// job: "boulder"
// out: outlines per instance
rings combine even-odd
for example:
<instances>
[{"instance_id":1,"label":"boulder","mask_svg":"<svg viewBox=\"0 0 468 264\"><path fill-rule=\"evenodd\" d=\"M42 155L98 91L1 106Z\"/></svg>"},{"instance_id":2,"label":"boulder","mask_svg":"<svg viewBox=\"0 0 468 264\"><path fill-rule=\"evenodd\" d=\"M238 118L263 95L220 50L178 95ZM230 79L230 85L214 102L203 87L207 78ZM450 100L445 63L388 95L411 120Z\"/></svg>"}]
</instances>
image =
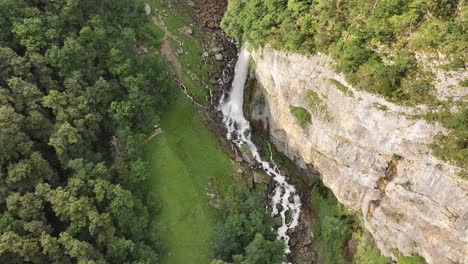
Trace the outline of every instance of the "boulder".
<instances>
[{"instance_id":1,"label":"boulder","mask_svg":"<svg viewBox=\"0 0 468 264\"><path fill-rule=\"evenodd\" d=\"M223 56L221 53L217 53L216 55L215 53L215 59L218 61L222 61L224 57Z\"/></svg>"},{"instance_id":2,"label":"boulder","mask_svg":"<svg viewBox=\"0 0 468 264\"><path fill-rule=\"evenodd\" d=\"M193 33L193 29L192 31L191 27L187 26L184 26L178 29L180 33L181 32L185 34L190 35L194 34Z\"/></svg>"},{"instance_id":3,"label":"boulder","mask_svg":"<svg viewBox=\"0 0 468 264\"><path fill-rule=\"evenodd\" d=\"M214 53L214 54L222 52L224 49L223 47L213 47L215 48L211 48L209 51L210 53Z\"/></svg>"},{"instance_id":4,"label":"boulder","mask_svg":"<svg viewBox=\"0 0 468 264\"><path fill-rule=\"evenodd\" d=\"M152 10L151 11L151 6L149 4L145 4L145 7L144 7L146 15L150 15Z\"/></svg>"},{"instance_id":5,"label":"boulder","mask_svg":"<svg viewBox=\"0 0 468 264\"><path fill-rule=\"evenodd\" d=\"M253 174L253 179L255 183L261 184L265 184L269 183L269 182L271 178L270 176L263 172L259 172L255 171Z\"/></svg>"}]
</instances>

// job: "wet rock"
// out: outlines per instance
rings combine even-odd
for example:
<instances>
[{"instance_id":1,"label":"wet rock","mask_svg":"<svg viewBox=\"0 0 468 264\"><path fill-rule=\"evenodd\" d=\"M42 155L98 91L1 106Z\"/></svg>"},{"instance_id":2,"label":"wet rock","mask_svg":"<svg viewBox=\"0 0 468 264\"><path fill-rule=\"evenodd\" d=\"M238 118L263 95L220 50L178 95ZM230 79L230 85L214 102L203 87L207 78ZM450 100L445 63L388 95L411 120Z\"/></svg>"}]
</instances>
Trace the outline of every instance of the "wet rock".
<instances>
[{"instance_id":1,"label":"wet rock","mask_svg":"<svg viewBox=\"0 0 468 264\"><path fill-rule=\"evenodd\" d=\"M313 264L318 263L317 256L313 249L313 243L314 235L312 231L312 227L309 220L313 217L307 209L301 214L299 221L299 225L293 230L290 233L291 241L290 239L291 253L288 257L288 261L295 264Z\"/></svg>"},{"instance_id":2,"label":"wet rock","mask_svg":"<svg viewBox=\"0 0 468 264\"><path fill-rule=\"evenodd\" d=\"M260 172L254 171L253 175L253 179L255 183L264 184L265 184L269 182L271 178L266 174L262 172Z\"/></svg>"},{"instance_id":3,"label":"wet rock","mask_svg":"<svg viewBox=\"0 0 468 264\"><path fill-rule=\"evenodd\" d=\"M245 161L251 165L255 165L256 163L256 162L252 156L251 156L250 152L242 152L242 156Z\"/></svg>"}]
</instances>

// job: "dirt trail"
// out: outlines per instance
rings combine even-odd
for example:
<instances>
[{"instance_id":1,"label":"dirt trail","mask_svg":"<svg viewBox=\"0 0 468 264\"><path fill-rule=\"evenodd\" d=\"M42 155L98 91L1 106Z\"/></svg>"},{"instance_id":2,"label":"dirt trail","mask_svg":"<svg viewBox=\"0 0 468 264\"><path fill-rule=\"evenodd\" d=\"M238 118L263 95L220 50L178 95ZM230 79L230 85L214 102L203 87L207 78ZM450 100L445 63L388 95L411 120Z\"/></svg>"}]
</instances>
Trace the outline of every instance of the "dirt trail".
<instances>
[{"instance_id":1,"label":"dirt trail","mask_svg":"<svg viewBox=\"0 0 468 264\"><path fill-rule=\"evenodd\" d=\"M181 43L168 29L166 26L161 23L154 17L153 20L154 24L155 24L163 30L165 34L163 40L162 38L162 43L161 52L168 61L174 66L177 79L181 79L182 77L182 67L178 60L177 61L177 57L171 47L169 42L169 38L170 38L179 43Z\"/></svg>"}]
</instances>

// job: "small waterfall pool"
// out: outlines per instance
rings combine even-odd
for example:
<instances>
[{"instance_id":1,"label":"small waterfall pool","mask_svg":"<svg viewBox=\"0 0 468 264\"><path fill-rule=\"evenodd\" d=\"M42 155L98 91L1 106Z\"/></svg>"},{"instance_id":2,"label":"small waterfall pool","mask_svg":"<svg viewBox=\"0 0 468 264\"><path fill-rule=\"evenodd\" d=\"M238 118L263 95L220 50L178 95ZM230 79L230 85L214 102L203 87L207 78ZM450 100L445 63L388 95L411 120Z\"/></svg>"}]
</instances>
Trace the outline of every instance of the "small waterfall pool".
<instances>
[{"instance_id":1,"label":"small waterfall pool","mask_svg":"<svg viewBox=\"0 0 468 264\"><path fill-rule=\"evenodd\" d=\"M269 160L264 160L260 155L257 147L251 139L251 128L249 123L245 118L243 112L244 87L249 73L249 62L250 54L247 49L243 48L240 53L235 68L234 77L231 90L228 95L221 98L219 109L223 112L223 122L227 129L227 138L232 141L239 147L244 146L248 147L253 157L260 165L265 172L272 177L276 185L271 200L272 214L276 216L280 215L283 224L277 229L277 238L285 241L286 247L286 254L290 253L289 244L290 238L287 231L297 226L299 221L301 203L299 195L296 192L295 187L289 184L286 179L286 176L281 174L274 160L270 156Z\"/></svg>"}]
</instances>

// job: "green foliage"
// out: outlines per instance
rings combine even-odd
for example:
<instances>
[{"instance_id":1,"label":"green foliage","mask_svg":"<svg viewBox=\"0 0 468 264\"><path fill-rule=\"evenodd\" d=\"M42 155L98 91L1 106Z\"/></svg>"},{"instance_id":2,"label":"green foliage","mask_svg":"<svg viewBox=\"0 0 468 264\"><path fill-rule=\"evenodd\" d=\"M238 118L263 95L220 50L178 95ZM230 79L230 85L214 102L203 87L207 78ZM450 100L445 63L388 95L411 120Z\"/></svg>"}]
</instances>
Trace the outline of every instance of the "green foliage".
<instances>
[{"instance_id":1,"label":"green foliage","mask_svg":"<svg viewBox=\"0 0 468 264\"><path fill-rule=\"evenodd\" d=\"M344 263L345 261L343 250L344 245L352 235L353 229L356 224L356 221L336 199L331 191L326 188L319 183L312 193L311 203L317 206L318 214L314 224L314 233L316 237L320 242L318 253L321 263Z\"/></svg>"},{"instance_id":2,"label":"green foliage","mask_svg":"<svg viewBox=\"0 0 468 264\"><path fill-rule=\"evenodd\" d=\"M158 258L157 247L158 239L151 221L158 209L151 194L139 186L147 179L146 165L142 160L141 145L143 141L137 134L148 132L144 124L159 109L165 105L166 82L156 55L139 56L134 48L134 42L145 38L146 31L141 29L149 22L141 16L142 6L130 0L106 1L49 1L1 0L0 5L0 206L0 263L156 263ZM129 109L125 114L113 110L112 105L126 104Z\"/></svg>"},{"instance_id":3,"label":"green foliage","mask_svg":"<svg viewBox=\"0 0 468 264\"><path fill-rule=\"evenodd\" d=\"M290 106L290 111L296 119L300 126L304 128L311 122L311 114L304 108L297 106Z\"/></svg>"},{"instance_id":4,"label":"green foliage","mask_svg":"<svg viewBox=\"0 0 468 264\"><path fill-rule=\"evenodd\" d=\"M347 88L349 87L347 87L337 80L333 79L330 79L330 80L335 86L337 88L341 91L346 95L353 96L353 92L352 91Z\"/></svg>"},{"instance_id":5,"label":"green foliage","mask_svg":"<svg viewBox=\"0 0 468 264\"><path fill-rule=\"evenodd\" d=\"M317 93L311 90L310 89L307 93L307 100L310 108L312 112L319 115L320 116L322 116L325 121L331 121L333 117L329 111L327 106L322 100Z\"/></svg>"},{"instance_id":6,"label":"green foliage","mask_svg":"<svg viewBox=\"0 0 468 264\"><path fill-rule=\"evenodd\" d=\"M373 106L378 109L382 111L387 111L389 109L388 106L377 103L374 103Z\"/></svg>"},{"instance_id":7,"label":"green foliage","mask_svg":"<svg viewBox=\"0 0 468 264\"><path fill-rule=\"evenodd\" d=\"M276 237L273 231L276 221L272 217L270 212L266 210L261 199L257 193L248 191L243 187L233 187L230 191L225 200L225 210L224 215L226 215L224 222L220 224L216 227L215 236L213 240L213 248L215 257L228 262L245 264L264 263L282 263L284 252L284 242L276 240Z\"/></svg>"},{"instance_id":8,"label":"green foliage","mask_svg":"<svg viewBox=\"0 0 468 264\"><path fill-rule=\"evenodd\" d=\"M468 78L463 79L462 81L460 81L459 85L463 87L468 87Z\"/></svg>"},{"instance_id":9,"label":"green foliage","mask_svg":"<svg viewBox=\"0 0 468 264\"><path fill-rule=\"evenodd\" d=\"M443 160L450 161L462 168L466 169L468 165L468 150L467 146L468 142L468 106L462 102L459 103L447 102L440 106L438 110L428 113L423 117L430 121L436 121L441 123L451 131L446 135L440 134L435 137L435 141L432 145L433 154Z\"/></svg>"},{"instance_id":10,"label":"green foliage","mask_svg":"<svg viewBox=\"0 0 468 264\"><path fill-rule=\"evenodd\" d=\"M284 242L277 240L266 240L262 234L256 234L255 239L246 247L246 251L245 256L241 263L242 264L278 264L283 263L284 246L285 248Z\"/></svg>"},{"instance_id":11,"label":"green foliage","mask_svg":"<svg viewBox=\"0 0 468 264\"><path fill-rule=\"evenodd\" d=\"M320 51L331 55L337 63L337 69L345 73L349 83L360 89L377 93L391 100L411 103L430 102L432 88L431 79L416 62L415 52L424 52L434 56L441 52L451 59L451 64L463 66L466 59L468 48L464 23L466 12L466 3L460 0L438 1L413 0L409 1L394 0L376 1L357 0L341 2L325 0L301 0L289 1L283 0L272 3L265 1L229 0L228 9L222 23L223 28L232 36L242 42L248 42L255 47L269 44L276 48L309 54ZM423 81L413 81L422 78Z\"/></svg>"},{"instance_id":12,"label":"green foliage","mask_svg":"<svg viewBox=\"0 0 468 264\"><path fill-rule=\"evenodd\" d=\"M436 109L442 102L435 97L433 73L429 71L425 60L416 60L416 54L423 54L429 62L433 59L447 58L448 63L437 70L464 69L468 56L468 43L466 25L467 2L460 0L413 0L409 1L395 0L370 1L364 0L341 1L321 0L265 1L255 0L231 0L221 25L226 32L241 42L247 42L254 47L269 45L275 48L307 54L318 52L329 54L335 61L337 70L344 73L347 82L354 87L380 95L393 102L411 105L425 104ZM433 147L433 154L445 160L449 160L466 169L467 146L466 121L455 126L449 124L454 118L431 118L441 123L451 130L450 135L439 135ZM303 111L296 110L302 124L306 124L307 116ZM332 80L337 88L348 94L348 89L337 82ZM464 107L455 114L459 120L464 119ZM444 115L453 111L443 111L438 116ZM466 86L466 80L462 80L459 85Z\"/></svg>"},{"instance_id":13,"label":"green foliage","mask_svg":"<svg viewBox=\"0 0 468 264\"><path fill-rule=\"evenodd\" d=\"M398 258L397 263L398 264L426 264L426 263L425 259L420 256L416 255L405 256L396 250L392 250L392 253Z\"/></svg>"},{"instance_id":14,"label":"green foliage","mask_svg":"<svg viewBox=\"0 0 468 264\"><path fill-rule=\"evenodd\" d=\"M359 226L358 219L347 211L337 200L331 191L318 181L313 190L311 196L311 203L315 206L314 210L316 210L317 216L313 223L315 237L318 243L318 255L320 263L347 263L349 262L359 264L387 264L391 263L391 259L381 256L370 233L366 232ZM353 250L352 244L356 245L354 251L348 253L354 258L351 260L345 258L345 247L349 250Z\"/></svg>"},{"instance_id":15,"label":"green foliage","mask_svg":"<svg viewBox=\"0 0 468 264\"><path fill-rule=\"evenodd\" d=\"M205 125L201 116L190 100L182 92L165 110L159 123L164 132L147 143L144 147L150 175L150 188L158 195L154 200L161 209L157 219L158 233L166 253L161 256L160 263L177 264L186 264L188 259L194 263L210 263L213 255L211 251L211 240L214 234L214 227L220 218L219 211L209 205L210 199L206 193L213 193L215 188L207 188L207 186L215 186L222 194L224 189L233 184L233 167L224 151L217 143L217 139ZM175 86L173 90L179 90ZM180 122L184 119L188 122Z\"/></svg>"},{"instance_id":16,"label":"green foliage","mask_svg":"<svg viewBox=\"0 0 468 264\"><path fill-rule=\"evenodd\" d=\"M353 233L352 238L357 242L356 251L354 257L353 263L360 264L388 264L393 263L391 259L387 257L381 256L380 251L376 246L371 234L369 232L362 230Z\"/></svg>"}]
</instances>

